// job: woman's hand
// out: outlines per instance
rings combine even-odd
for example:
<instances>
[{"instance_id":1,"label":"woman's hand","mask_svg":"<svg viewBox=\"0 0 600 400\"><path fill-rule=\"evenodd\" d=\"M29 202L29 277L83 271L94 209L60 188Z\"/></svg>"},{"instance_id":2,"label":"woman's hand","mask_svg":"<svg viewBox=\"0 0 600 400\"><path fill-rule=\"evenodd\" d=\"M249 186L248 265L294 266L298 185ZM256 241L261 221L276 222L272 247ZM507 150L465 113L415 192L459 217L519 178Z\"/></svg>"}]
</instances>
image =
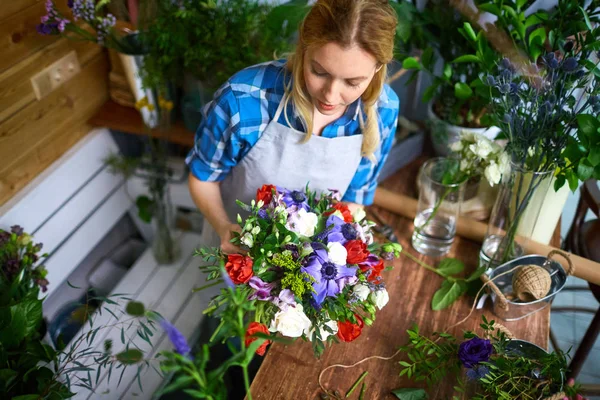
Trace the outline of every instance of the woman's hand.
<instances>
[{"instance_id":1,"label":"woman's hand","mask_svg":"<svg viewBox=\"0 0 600 400\"><path fill-rule=\"evenodd\" d=\"M233 232L241 232L241 227L237 224L233 224L229 222L223 224L216 230L221 240L221 250L226 254L232 254L236 253L243 254L247 253L239 247L230 242L233 237Z\"/></svg>"}]
</instances>

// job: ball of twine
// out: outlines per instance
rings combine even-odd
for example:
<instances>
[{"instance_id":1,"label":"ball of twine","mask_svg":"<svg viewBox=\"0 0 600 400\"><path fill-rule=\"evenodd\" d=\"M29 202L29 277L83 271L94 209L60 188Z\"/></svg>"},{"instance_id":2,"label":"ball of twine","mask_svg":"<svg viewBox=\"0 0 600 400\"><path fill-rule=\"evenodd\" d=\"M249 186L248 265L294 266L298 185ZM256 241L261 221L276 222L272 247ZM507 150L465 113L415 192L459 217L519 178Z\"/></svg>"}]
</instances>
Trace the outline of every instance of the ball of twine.
<instances>
[{"instance_id":1,"label":"ball of twine","mask_svg":"<svg viewBox=\"0 0 600 400\"><path fill-rule=\"evenodd\" d=\"M535 265L525 265L518 269L513 276L512 284L514 293L521 301L528 302L541 299L548 294L551 288L551 278L549 273L545 268Z\"/></svg>"}]
</instances>

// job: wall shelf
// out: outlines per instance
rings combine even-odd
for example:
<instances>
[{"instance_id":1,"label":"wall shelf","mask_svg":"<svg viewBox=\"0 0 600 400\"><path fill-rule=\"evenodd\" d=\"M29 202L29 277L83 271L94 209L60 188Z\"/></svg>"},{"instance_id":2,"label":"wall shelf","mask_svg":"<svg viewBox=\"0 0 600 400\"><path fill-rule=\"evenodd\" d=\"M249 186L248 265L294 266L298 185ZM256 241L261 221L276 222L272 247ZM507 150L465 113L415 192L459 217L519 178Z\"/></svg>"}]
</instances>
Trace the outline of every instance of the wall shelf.
<instances>
[{"instance_id":1,"label":"wall shelf","mask_svg":"<svg viewBox=\"0 0 600 400\"><path fill-rule=\"evenodd\" d=\"M87 123L97 127L105 127L127 133L144 136L148 135L147 130L138 111L134 108L122 106L109 99ZM170 142L182 145L191 148L194 142L194 133L186 129L181 121L176 121L168 132L166 139ZM157 129L153 129L151 133L153 137L165 138L165 134Z\"/></svg>"}]
</instances>

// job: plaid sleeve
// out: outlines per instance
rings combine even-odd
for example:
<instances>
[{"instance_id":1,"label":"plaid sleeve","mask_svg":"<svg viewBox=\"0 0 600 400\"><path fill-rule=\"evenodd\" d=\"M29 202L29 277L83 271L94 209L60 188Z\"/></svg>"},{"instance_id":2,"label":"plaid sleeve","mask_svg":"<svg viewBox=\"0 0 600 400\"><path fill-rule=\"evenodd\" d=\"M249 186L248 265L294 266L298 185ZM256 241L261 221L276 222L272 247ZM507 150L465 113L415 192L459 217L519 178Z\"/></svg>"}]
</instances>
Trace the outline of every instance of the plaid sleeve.
<instances>
[{"instance_id":1,"label":"plaid sleeve","mask_svg":"<svg viewBox=\"0 0 600 400\"><path fill-rule=\"evenodd\" d=\"M395 136L399 112L399 100L397 96L390 87L386 85L386 89L388 100L384 107L378 108L381 143L379 148L375 153L376 163L371 162L369 159L363 157L355 174L342 200L348 202L366 205L372 204L377 186L377 178L389 154Z\"/></svg>"},{"instance_id":2,"label":"plaid sleeve","mask_svg":"<svg viewBox=\"0 0 600 400\"><path fill-rule=\"evenodd\" d=\"M225 83L216 93L214 100L207 104L202 111L203 119L196 132L194 146L189 153L186 159L186 163L195 177L203 181L221 181L237 163L241 156L240 151L242 147L239 134L240 129L239 124L240 117L238 101L233 92L229 83Z\"/></svg>"}]
</instances>

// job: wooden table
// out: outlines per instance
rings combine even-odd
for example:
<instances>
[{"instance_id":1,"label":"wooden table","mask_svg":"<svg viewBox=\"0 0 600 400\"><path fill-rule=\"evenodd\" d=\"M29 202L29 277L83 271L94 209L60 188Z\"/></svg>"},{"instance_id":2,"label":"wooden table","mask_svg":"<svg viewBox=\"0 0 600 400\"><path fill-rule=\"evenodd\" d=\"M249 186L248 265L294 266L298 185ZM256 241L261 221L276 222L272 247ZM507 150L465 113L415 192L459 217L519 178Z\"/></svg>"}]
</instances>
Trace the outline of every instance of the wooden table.
<instances>
[{"instance_id":1,"label":"wooden table","mask_svg":"<svg viewBox=\"0 0 600 400\"><path fill-rule=\"evenodd\" d=\"M406 330L417 322L423 335L442 330L467 316L473 301L465 295L445 311L432 311L430 307L431 298L442 282L441 277L424 269L403 255L393 261L393 270L383 274L390 297L388 305L377 313L377 319L373 326L364 328L361 336L355 342L335 344L328 349L319 360L314 357L311 344L300 340L289 346L278 343L272 344L251 386L252 398L256 400L305 400L320 399L321 391L318 384L318 376L322 369L333 364L352 364L371 355L392 356L399 347L407 342ZM323 375L323 383L326 388L337 389L344 395L365 369L369 372L365 380L368 389L364 399L396 399L391 390L403 387L426 387L414 383L405 377L399 377L400 367L398 363L404 356L400 355L389 361L372 359L352 369L332 368ZM550 309L547 308L520 321L512 322L502 322L516 337L530 341L547 349ZM394 228L400 244L408 251L434 266L438 260L419 255L411 246L410 240L413 229L413 221L373 207L372 211ZM415 176L424 159L420 158L399 171L384 182L382 186L392 190L415 196ZM467 274L476 268L480 244L457 237L449 255L460 259L466 264ZM481 333L479 326L482 314L491 319L495 319L488 304L486 311L476 310L466 322L449 332L460 336L465 329ZM429 398L437 400L452 398L454 382L450 379L428 390ZM560 235L557 230L551 244L557 246ZM350 397L358 400L360 386Z\"/></svg>"}]
</instances>

